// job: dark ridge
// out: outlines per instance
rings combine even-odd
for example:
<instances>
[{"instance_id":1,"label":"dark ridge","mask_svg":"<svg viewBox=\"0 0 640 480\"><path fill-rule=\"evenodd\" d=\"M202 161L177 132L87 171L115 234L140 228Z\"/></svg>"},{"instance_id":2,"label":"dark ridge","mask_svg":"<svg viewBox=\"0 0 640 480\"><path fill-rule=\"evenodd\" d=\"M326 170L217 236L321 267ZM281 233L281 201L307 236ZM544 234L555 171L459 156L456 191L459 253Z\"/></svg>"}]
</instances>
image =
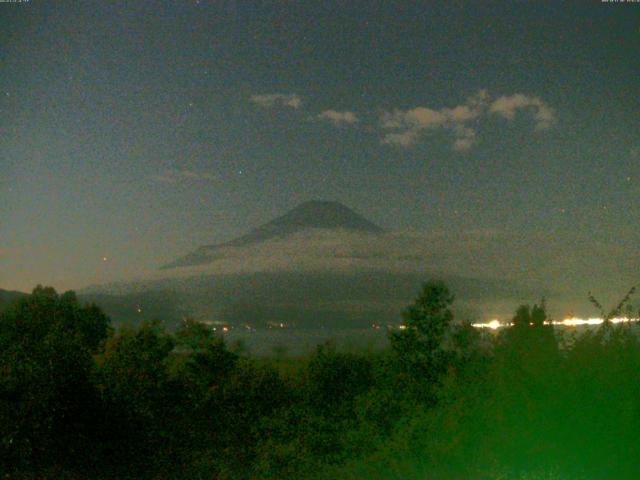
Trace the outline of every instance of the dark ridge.
<instances>
[{"instance_id":1,"label":"dark ridge","mask_svg":"<svg viewBox=\"0 0 640 480\"><path fill-rule=\"evenodd\" d=\"M9 291L0 289L0 312L5 310L16 301L21 298L25 297L27 294L22 292L14 291Z\"/></svg>"}]
</instances>

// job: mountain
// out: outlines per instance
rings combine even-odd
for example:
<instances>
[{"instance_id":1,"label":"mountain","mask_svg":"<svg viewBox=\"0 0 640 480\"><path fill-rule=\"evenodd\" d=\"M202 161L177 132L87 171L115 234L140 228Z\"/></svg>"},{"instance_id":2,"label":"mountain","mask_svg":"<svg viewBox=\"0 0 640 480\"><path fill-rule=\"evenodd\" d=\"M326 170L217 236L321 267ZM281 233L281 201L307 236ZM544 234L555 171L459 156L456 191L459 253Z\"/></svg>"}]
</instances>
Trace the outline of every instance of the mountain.
<instances>
[{"instance_id":1,"label":"mountain","mask_svg":"<svg viewBox=\"0 0 640 480\"><path fill-rule=\"evenodd\" d=\"M538 286L514 281L496 260L504 249L504 238L488 236L485 232L387 232L341 203L328 201L309 201L235 239L222 243L203 246L136 281L89 287L80 292L82 300L93 301L103 307L116 323L141 321L156 318L175 326L182 318L189 317L204 321L263 326L280 323L304 328L369 327L373 324L395 323L400 320L400 311L415 298L422 282L433 278L445 281L456 295L456 308L470 319L475 311L493 315L510 314L518 304L550 293Z\"/></svg>"},{"instance_id":2,"label":"mountain","mask_svg":"<svg viewBox=\"0 0 640 480\"><path fill-rule=\"evenodd\" d=\"M305 202L279 217L250 231L246 234L230 241L218 244L203 246L191 253L160 268L167 269L199 265L208 263L215 258L216 251L225 247L246 247L274 239L282 239L303 231L312 229L333 230L370 234L381 234L384 230L339 202L314 200Z\"/></svg>"}]
</instances>

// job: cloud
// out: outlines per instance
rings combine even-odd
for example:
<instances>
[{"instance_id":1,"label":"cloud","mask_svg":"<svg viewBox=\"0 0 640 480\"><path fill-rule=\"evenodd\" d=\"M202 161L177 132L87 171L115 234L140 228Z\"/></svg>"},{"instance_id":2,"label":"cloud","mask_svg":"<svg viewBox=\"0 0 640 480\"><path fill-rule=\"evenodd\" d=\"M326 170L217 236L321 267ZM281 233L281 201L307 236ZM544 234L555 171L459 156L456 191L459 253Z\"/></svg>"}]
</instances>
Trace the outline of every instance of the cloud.
<instances>
[{"instance_id":1,"label":"cloud","mask_svg":"<svg viewBox=\"0 0 640 480\"><path fill-rule=\"evenodd\" d=\"M384 136L382 142L385 144L387 144L406 147L418 142L418 133L419 133L417 129L409 129L403 132L395 133L389 133Z\"/></svg>"},{"instance_id":2,"label":"cloud","mask_svg":"<svg viewBox=\"0 0 640 480\"><path fill-rule=\"evenodd\" d=\"M383 272L406 274L418 273L423 279L437 277L441 274L476 279L493 279L508 283L507 291L514 292L515 285L535 285L535 296L518 296L518 304L534 300L549 287L553 295L547 297L559 316L570 313L585 315L591 306L588 302L580 303L588 291L595 291L604 296L603 303L618 302L619 294L636 280L640 256L631 245L616 238L594 244L591 232L576 233L539 231L515 232L502 228L469 230L448 224L443 230L387 232L377 235L331 230L311 230L249 246L209 248L210 264L150 272L147 281L155 280L200 278L204 275L229 275L260 272L356 273ZM585 306L586 312L576 312L574 307ZM593 262L583 262L588 256ZM489 294L490 284L485 284ZM501 290L500 299L506 291Z\"/></svg>"},{"instance_id":3,"label":"cloud","mask_svg":"<svg viewBox=\"0 0 640 480\"><path fill-rule=\"evenodd\" d=\"M453 146L454 150L462 152L468 150L475 142L476 133L473 129L464 127L464 124L480 117L486 104L487 91L482 90L468 99L465 103L451 108L444 108L437 110L425 107L416 107L405 111L397 110L390 112L383 112L381 119L381 127L386 130L396 130L383 135L383 143L406 147L418 142L422 131L436 129L443 129L455 133L455 140Z\"/></svg>"},{"instance_id":4,"label":"cloud","mask_svg":"<svg viewBox=\"0 0 640 480\"><path fill-rule=\"evenodd\" d=\"M442 126L446 120L446 116L439 112L426 107L418 107L406 111L396 110L392 113L384 112L381 121L383 128L390 129L399 129L403 128L412 129L420 129Z\"/></svg>"},{"instance_id":5,"label":"cloud","mask_svg":"<svg viewBox=\"0 0 640 480\"><path fill-rule=\"evenodd\" d=\"M485 109L490 99L490 95L486 89L480 89L473 95L469 97L466 102L466 105L478 112L480 112Z\"/></svg>"},{"instance_id":6,"label":"cloud","mask_svg":"<svg viewBox=\"0 0 640 480\"><path fill-rule=\"evenodd\" d=\"M377 126L382 132L381 143L399 147L407 147L421 142L428 132L443 132L451 136L451 149L460 153L468 152L479 140L478 125L497 115L509 121L513 120L519 111L524 110L531 115L535 123L535 129L540 131L550 129L557 121L555 110L538 97L519 93L491 98L487 90L481 89L461 103L450 107L434 108L426 106L418 106L404 110L398 109L382 112ZM251 101L265 108L286 107L297 109L302 105L302 98L296 94L271 93L251 96ZM316 114L316 118L337 125L352 125L360 122L359 116L351 110L340 111L329 109Z\"/></svg>"},{"instance_id":7,"label":"cloud","mask_svg":"<svg viewBox=\"0 0 640 480\"><path fill-rule=\"evenodd\" d=\"M185 169L180 170L178 169L168 169L163 172L152 177L155 180L159 182L174 184L183 181L214 181L219 179L219 176L208 172L197 172Z\"/></svg>"},{"instance_id":8,"label":"cloud","mask_svg":"<svg viewBox=\"0 0 640 480\"><path fill-rule=\"evenodd\" d=\"M500 115L507 120L513 120L518 110L527 109L531 110L536 123L536 129L541 130L545 130L551 127L556 120L554 110L550 107L538 97L532 97L519 93L509 96L502 96L494 100L489 107L489 112Z\"/></svg>"},{"instance_id":9,"label":"cloud","mask_svg":"<svg viewBox=\"0 0 640 480\"><path fill-rule=\"evenodd\" d=\"M260 105L266 108L270 108L276 106L284 106L296 109L300 107L302 103L301 97L296 94L282 94L277 93L273 94L251 95L251 101Z\"/></svg>"},{"instance_id":10,"label":"cloud","mask_svg":"<svg viewBox=\"0 0 640 480\"><path fill-rule=\"evenodd\" d=\"M334 110L328 110L321 112L318 116L318 118L332 122L336 125L345 124L353 124L359 121L357 116L354 112L348 111L344 111L342 112Z\"/></svg>"},{"instance_id":11,"label":"cloud","mask_svg":"<svg viewBox=\"0 0 640 480\"><path fill-rule=\"evenodd\" d=\"M476 131L473 129L459 125L455 128L455 134L456 138L453 145L453 149L459 152L463 152L468 150L475 144L476 140Z\"/></svg>"},{"instance_id":12,"label":"cloud","mask_svg":"<svg viewBox=\"0 0 640 480\"><path fill-rule=\"evenodd\" d=\"M452 109L444 108L441 113L447 118L447 120L453 123L463 123L478 117L480 113L478 109L473 109L467 105L459 105Z\"/></svg>"},{"instance_id":13,"label":"cloud","mask_svg":"<svg viewBox=\"0 0 640 480\"><path fill-rule=\"evenodd\" d=\"M470 264L482 252L488 249L492 252L504 250L505 233L495 229L436 231L427 232L413 231L386 232L381 234L373 234L331 229L307 229L291 235L271 239L261 243L244 246L232 246L224 245L198 248L198 255L208 259L208 264L158 271L158 278L207 274L225 274L283 270L302 271L341 271L374 270L402 272L412 272L432 268L439 270L450 269L451 273L469 272ZM491 265L495 264L495 259L490 258L486 261ZM470 272L476 274L481 270Z\"/></svg>"},{"instance_id":14,"label":"cloud","mask_svg":"<svg viewBox=\"0 0 640 480\"><path fill-rule=\"evenodd\" d=\"M513 119L517 111L521 109L531 109L537 130L544 130L549 128L556 122L555 111L538 97L532 97L521 94L517 94L510 96L502 96L492 101L486 90L480 90L460 105L436 109L421 106L406 110L395 110L391 112L383 112L380 121L381 129L389 131L383 135L382 143L405 147L419 142L424 131L438 129L453 133L454 139L452 147L455 151L462 152L468 151L477 141L477 133L475 129L468 126L471 122L478 122L485 119L491 114L498 114L509 120Z\"/></svg>"},{"instance_id":15,"label":"cloud","mask_svg":"<svg viewBox=\"0 0 640 480\"><path fill-rule=\"evenodd\" d=\"M446 123L446 116L439 112L425 107L418 107L413 109L405 111L397 110L393 112L384 112L381 119L381 125L383 129L392 130L396 131L385 134L383 138L383 143L405 147L417 143L422 130L441 127Z\"/></svg>"},{"instance_id":16,"label":"cloud","mask_svg":"<svg viewBox=\"0 0 640 480\"><path fill-rule=\"evenodd\" d=\"M444 230L387 232L377 235L336 230L312 229L284 237L275 238L259 244L237 247L226 246L212 247L203 253L210 258L209 264L159 271L156 278L185 277L214 274L234 274L277 271L352 273L368 271L406 273L444 272L453 275L475 278L489 278L524 284L557 285L559 290L567 288L567 292L586 291L585 279L594 278L598 266L607 264L607 271L620 273L616 266L628 249L612 255L611 244L598 250L598 259L601 263L596 266L579 261L588 253L594 254L592 241L576 241L575 235L550 235L546 232L531 232L526 235L499 229L485 229L469 230L454 228ZM539 245L545 243L546 249L540 249ZM625 274L625 281L632 277Z\"/></svg>"}]
</instances>

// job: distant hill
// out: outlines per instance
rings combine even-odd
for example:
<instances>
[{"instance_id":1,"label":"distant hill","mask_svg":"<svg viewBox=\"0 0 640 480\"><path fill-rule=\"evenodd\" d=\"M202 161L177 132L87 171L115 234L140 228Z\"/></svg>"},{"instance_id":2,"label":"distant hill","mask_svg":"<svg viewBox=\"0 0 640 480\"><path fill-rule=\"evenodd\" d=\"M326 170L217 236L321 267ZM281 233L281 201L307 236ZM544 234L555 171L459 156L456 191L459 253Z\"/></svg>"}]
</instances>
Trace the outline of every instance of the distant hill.
<instances>
[{"instance_id":1,"label":"distant hill","mask_svg":"<svg viewBox=\"0 0 640 480\"><path fill-rule=\"evenodd\" d=\"M341 203L333 201L320 201L316 200L303 203L281 216L264 224L233 240L218 244L203 246L191 253L160 268L167 269L205 264L216 258L216 251L224 247L244 247L257 244L277 238L282 239L308 229L340 230L342 231L375 234L384 233L383 229L363 217Z\"/></svg>"},{"instance_id":2,"label":"distant hill","mask_svg":"<svg viewBox=\"0 0 640 480\"><path fill-rule=\"evenodd\" d=\"M18 299L28 295L22 292L4 290L0 289L0 312L5 310L14 302Z\"/></svg>"},{"instance_id":3,"label":"distant hill","mask_svg":"<svg viewBox=\"0 0 640 480\"><path fill-rule=\"evenodd\" d=\"M373 271L348 273L318 272L258 272L250 274L210 275L196 276L178 280L171 278L141 285L119 286L117 293L83 293L80 300L94 302L104 309L116 324L160 319L171 328L186 317L235 325L248 324L258 328L274 323L282 323L300 328L322 328L369 327L373 324L396 323L400 321L400 313L415 297L424 281L434 278L444 280L456 295L455 306L462 318L473 318L485 310L485 306L506 302L505 313L509 313L522 299L533 298L539 293L520 286L498 281L451 276Z\"/></svg>"},{"instance_id":4,"label":"distant hill","mask_svg":"<svg viewBox=\"0 0 640 480\"><path fill-rule=\"evenodd\" d=\"M186 294L179 294L173 290L150 289L143 291L130 291L126 293L115 294L111 293L79 293L78 298L83 303L97 304L109 317L115 325L130 324L134 325L146 320L160 320L170 326L175 325L183 318L190 316L191 310L185 308L188 298Z\"/></svg>"}]
</instances>

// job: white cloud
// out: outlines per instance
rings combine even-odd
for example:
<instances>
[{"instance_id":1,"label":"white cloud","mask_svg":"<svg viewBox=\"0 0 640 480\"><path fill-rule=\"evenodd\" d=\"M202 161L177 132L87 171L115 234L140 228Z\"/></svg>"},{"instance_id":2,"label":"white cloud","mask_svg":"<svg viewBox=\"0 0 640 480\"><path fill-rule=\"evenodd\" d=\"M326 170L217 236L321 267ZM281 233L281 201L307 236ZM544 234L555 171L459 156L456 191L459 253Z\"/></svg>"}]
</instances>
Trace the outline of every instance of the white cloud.
<instances>
[{"instance_id":1,"label":"white cloud","mask_svg":"<svg viewBox=\"0 0 640 480\"><path fill-rule=\"evenodd\" d=\"M460 105L450 109L446 108L442 110L442 114L446 117L448 121L455 123L461 123L466 122L475 118L479 115L480 111L473 109L466 105Z\"/></svg>"},{"instance_id":2,"label":"white cloud","mask_svg":"<svg viewBox=\"0 0 640 480\"><path fill-rule=\"evenodd\" d=\"M354 112L348 111L344 111L342 112L334 110L326 110L319 114L318 118L332 122L336 125L343 124L353 124L359 121L357 116Z\"/></svg>"},{"instance_id":3,"label":"white cloud","mask_svg":"<svg viewBox=\"0 0 640 480\"><path fill-rule=\"evenodd\" d=\"M418 138L418 130L414 129L410 129L403 132L397 133L390 133L386 134L383 138L383 143L392 145L396 145L405 147L413 144L417 142Z\"/></svg>"},{"instance_id":4,"label":"white cloud","mask_svg":"<svg viewBox=\"0 0 640 480\"><path fill-rule=\"evenodd\" d=\"M576 244L574 235L553 235L533 232L525 236L494 229L467 230L453 228L448 230L387 232L377 235L335 230L311 229L251 246L210 248L210 263L155 273L159 278L195 276L205 274L232 274L271 271L347 272L380 271L404 273L430 271L477 278L499 278L517 282L547 284L550 277L555 279L554 284L563 285L590 272L592 266L575 261L585 255L585 249L591 250L591 244ZM549 248L539 249L541 242ZM611 259L612 272L616 262ZM615 259L623 257L621 252Z\"/></svg>"},{"instance_id":5,"label":"white cloud","mask_svg":"<svg viewBox=\"0 0 640 480\"><path fill-rule=\"evenodd\" d=\"M530 106L530 101L528 97L522 94L517 94L510 96L501 96L490 104L490 113L497 113L510 120L514 118L517 109L524 108Z\"/></svg>"},{"instance_id":6,"label":"white cloud","mask_svg":"<svg viewBox=\"0 0 640 480\"><path fill-rule=\"evenodd\" d=\"M384 112L382 118L382 127L388 129L404 128L415 129L420 129L441 126L446 122L447 118L443 113L424 107L417 107L406 111L396 110L392 113Z\"/></svg>"},{"instance_id":7,"label":"white cloud","mask_svg":"<svg viewBox=\"0 0 640 480\"><path fill-rule=\"evenodd\" d=\"M400 115L406 125L418 128L427 128L439 126L445 123L447 117L442 113L428 108L419 107L403 112L396 112L396 115Z\"/></svg>"},{"instance_id":8,"label":"white cloud","mask_svg":"<svg viewBox=\"0 0 640 480\"><path fill-rule=\"evenodd\" d=\"M534 116L536 123L536 129L541 130L545 130L550 128L555 123L556 119L554 110L544 104L538 105L538 109Z\"/></svg>"},{"instance_id":9,"label":"white cloud","mask_svg":"<svg viewBox=\"0 0 640 480\"><path fill-rule=\"evenodd\" d=\"M490 95L486 89L481 89L467 99L466 105L473 109L479 113L484 109L485 109L490 99Z\"/></svg>"},{"instance_id":10,"label":"white cloud","mask_svg":"<svg viewBox=\"0 0 640 480\"><path fill-rule=\"evenodd\" d=\"M478 125L496 115L500 116L509 121L514 119L519 110L524 110L531 115L535 123L535 130L545 130L551 128L557 121L555 110L538 97L519 93L491 98L485 89L478 91L460 104L436 109L424 106L418 106L405 110L395 109L391 111L383 111L380 116L378 125L382 132L382 143L402 147L407 147L420 142L428 131L440 131L450 134L452 149L461 153L469 151L479 140ZM251 101L265 108L286 107L297 109L302 105L302 99L296 94L271 93L251 96ZM329 109L316 114L316 118L337 125L352 125L361 121L358 115L352 111L340 111Z\"/></svg>"},{"instance_id":11,"label":"white cloud","mask_svg":"<svg viewBox=\"0 0 640 480\"><path fill-rule=\"evenodd\" d=\"M532 97L519 93L509 96L502 96L493 101L489 108L489 112L498 114L508 120L512 120L519 109L530 109L536 122L536 129L543 130L550 128L556 120L554 110L550 107L538 97Z\"/></svg>"},{"instance_id":12,"label":"white cloud","mask_svg":"<svg viewBox=\"0 0 640 480\"><path fill-rule=\"evenodd\" d=\"M289 107L296 109L300 107L302 103L301 97L296 94L282 94L277 93L273 94L252 95L250 100L266 108L273 107L279 105Z\"/></svg>"},{"instance_id":13,"label":"white cloud","mask_svg":"<svg viewBox=\"0 0 640 480\"><path fill-rule=\"evenodd\" d=\"M397 110L390 112L383 112L381 119L381 128L396 131L384 134L383 143L401 146L407 146L419 142L421 131L429 129L442 129L453 131L456 137L453 147L456 151L467 151L475 142L475 131L469 128L463 128L464 124L480 117L485 107L488 95L483 89L468 99L466 103L449 108L444 108L437 110L425 107L417 107L405 111Z\"/></svg>"},{"instance_id":14,"label":"white cloud","mask_svg":"<svg viewBox=\"0 0 640 480\"><path fill-rule=\"evenodd\" d=\"M174 184L183 181L214 181L219 179L219 176L208 172L197 172L186 169L178 170L180 169L168 169L163 172L152 177L155 180L161 182Z\"/></svg>"},{"instance_id":15,"label":"white cloud","mask_svg":"<svg viewBox=\"0 0 640 480\"><path fill-rule=\"evenodd\" d=\"M510 96L502 96L492 101L486 90L480 90L460 105L438 109L423 107L417 107L403 111L383 112L380 121L380 125L383 130L391 130L383 136L382 143L406 147L419 142L423 131L435 129L440 129L454 133L453 149L459 152L468 151L477 141L477 134L476 130L467 126L472 122L478 122L486 119L489 114L498 114L509 120L514 118L518 110L523 109L530 110L536 123L535 128L539 130L544 130L549 128L556 122L555 111L538 97L532 97L522 94L517 94Z\"/></svg>"},{"instance_id":16,"label":"white cloud","mask_svg":"<svg viewBox=\"0 0 640 480\"><path fill-rule=\"evenodd\" d=\"M459 152L464 152L468 150L475 144L476 140L476 130L458 125L455 130L456 139L453 145L453 149Z\"/></svg>"}]
</instances>

